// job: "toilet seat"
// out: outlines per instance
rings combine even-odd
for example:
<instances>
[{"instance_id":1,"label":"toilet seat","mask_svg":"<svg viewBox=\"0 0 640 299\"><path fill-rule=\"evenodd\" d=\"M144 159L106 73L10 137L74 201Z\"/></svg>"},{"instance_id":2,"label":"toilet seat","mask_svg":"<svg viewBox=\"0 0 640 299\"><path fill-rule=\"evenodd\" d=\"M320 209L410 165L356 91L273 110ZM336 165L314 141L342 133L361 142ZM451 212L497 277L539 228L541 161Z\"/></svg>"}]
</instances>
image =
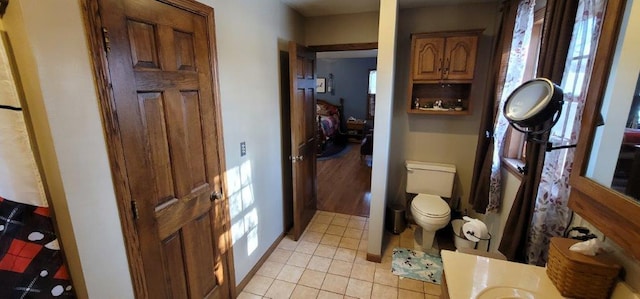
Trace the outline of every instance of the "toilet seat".
<instances>
[{"instance_id":1,"label":"toilet seat","mask_svg":"<svg viewBox=\"0 0 640 299\"><path fill-rule=\"evenodd\" d=\"M420 194L414 198L411 205L412 205L414 211L419 213L424 216L431 218L449 218L451 210L448 204L439 196L431 194Z\"/></svg>"}]
</instances>

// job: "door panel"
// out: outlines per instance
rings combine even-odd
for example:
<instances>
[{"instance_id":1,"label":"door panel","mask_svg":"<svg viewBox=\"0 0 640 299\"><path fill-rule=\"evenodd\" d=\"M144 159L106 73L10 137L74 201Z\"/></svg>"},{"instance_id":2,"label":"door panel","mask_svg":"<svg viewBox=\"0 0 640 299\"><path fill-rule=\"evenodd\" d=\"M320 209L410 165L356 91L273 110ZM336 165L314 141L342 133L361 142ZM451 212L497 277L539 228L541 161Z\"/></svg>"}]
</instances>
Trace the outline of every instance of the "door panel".
<instances>
[{"instance_id":1,"label":"door panel","mask_svg":"<svg viewBox=\"0 0 640 299\"><path fill-rule=\"evenodd\" d=\"M477 43L477 36L462 36L458 37L447 37L445 54L447 58L447 66L446 79L453 80L469 80L473 79L475 67L475 61L477 49L476 45Z\"/></svg>"},{"instance_id":2,"label":"door panel","mask_svg":"<svg viewBox=\"0 0 640 299\"><path fill-rule=\"evenodd\" d=\"M107 55L110 77L113 88L114 107L120 133L129 190L138 218L135 222L143 268L146 292L149 298L229 298L229 280L224 278L227 269L223 234L224 214L221 201L212 201L211 194L222 191L221 157L218 150L221 139L217 134L218 114L213 86L211 41L206 17L154 0L100 0L104 26L110 31L110 51Z\"/></svg>"},{"instance_id":3,"label":"door panel","mask_svg":"<svg viewBox=\"0 0 640 299\"><path fill-rule=\"evenodd\" d=\"M415 38L416 45L415 49L419 49L413 54L418 57L413 58L414 63L413 68L413 76L414 80L439 80L442 76L442 68L444 56L444 46L445 48L444 38L436 37L438 38Z\"/></svg>"},{"instance_id":4,"label":"door panel","mask_svg":"<svg viewBox=\"0 0 640 299\"><path fill-rule=\"evenodd\" d=\"M290 115L292 132L291 133L291 140L293 188L293 218L294 224L293 235L294 239L298 240L311 220L316 211L317 194L316 175L316 139L317 127L316 123L315 74L315 53L290 41L289 51L291 94L291 108Z\"/></svg>"}]
</instances>

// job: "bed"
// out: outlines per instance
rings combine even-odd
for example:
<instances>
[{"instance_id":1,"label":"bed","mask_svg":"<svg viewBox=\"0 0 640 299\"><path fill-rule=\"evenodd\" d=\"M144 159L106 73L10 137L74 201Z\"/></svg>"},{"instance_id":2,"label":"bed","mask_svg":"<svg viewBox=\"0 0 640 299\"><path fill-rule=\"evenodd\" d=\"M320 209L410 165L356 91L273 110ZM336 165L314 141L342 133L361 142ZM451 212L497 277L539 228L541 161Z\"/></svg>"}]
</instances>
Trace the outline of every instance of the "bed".
<instances>
[{"instance_id":1,"label":"bed","mask_svg":"<svg viewBox=\"0 0 640 299\"><path fill-rule=\"evenodd\" d=\"M341 128L343 124L343 109L344 99L340 98L340 105L333 104L325 100L318 99L316 103L318 135L318 154L320 155L325 149L328 142L335 142L341 135Z\"/></svg>"}]
</instances>

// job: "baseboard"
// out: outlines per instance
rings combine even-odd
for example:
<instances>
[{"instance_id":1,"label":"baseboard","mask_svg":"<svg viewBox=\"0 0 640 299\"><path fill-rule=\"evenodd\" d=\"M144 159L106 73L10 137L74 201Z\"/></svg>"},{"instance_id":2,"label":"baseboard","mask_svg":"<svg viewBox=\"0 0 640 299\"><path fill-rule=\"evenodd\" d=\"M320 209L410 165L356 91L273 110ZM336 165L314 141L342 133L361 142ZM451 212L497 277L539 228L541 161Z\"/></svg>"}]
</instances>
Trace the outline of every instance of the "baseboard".
<instances>
[{"instance_id":1,"label":"baseboard","mask_svg":"<svg viewBox=\"0 0 640 299\"><path fill-rule=\"evenodd\" d=\"M248 273L245 277L236 287L236 294L240 294L249 282L264 263L277 247L281 241L286 235L286 233L282 233L267 250L265 253L256 264Z\"/></svg>"},{"instance_id":2,"label":"baseboard","mask_svg":"<svg viewBox=\"0 0 640 299\"><path fill-rule=\"evenodd\" d=\"M380 255L376 255L368 253L367 252L366 260L369 261L379 263L381 263L382 259L382 256Z\"/></svg>"}]
</instances>

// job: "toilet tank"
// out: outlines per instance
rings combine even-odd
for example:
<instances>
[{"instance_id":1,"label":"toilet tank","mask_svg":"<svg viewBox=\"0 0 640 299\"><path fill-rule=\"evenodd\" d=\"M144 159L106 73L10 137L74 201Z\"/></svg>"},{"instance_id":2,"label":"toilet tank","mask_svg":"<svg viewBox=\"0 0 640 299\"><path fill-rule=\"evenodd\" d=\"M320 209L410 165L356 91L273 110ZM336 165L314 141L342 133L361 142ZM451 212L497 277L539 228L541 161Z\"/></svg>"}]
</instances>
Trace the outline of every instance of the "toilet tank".
<instances>
[{"instance_id":1,"label":"toilet tank","mask_svg":"<svg viewBox=\"0 0 640 299\"><path fill-rule=\"evenodd\" d=\"M456 170L456 165L437 163L415 161L406 161L407 177L406 193L423 194L431 194L438 195L445 198L451 198Z\"/></svg>"}]
</instances>

